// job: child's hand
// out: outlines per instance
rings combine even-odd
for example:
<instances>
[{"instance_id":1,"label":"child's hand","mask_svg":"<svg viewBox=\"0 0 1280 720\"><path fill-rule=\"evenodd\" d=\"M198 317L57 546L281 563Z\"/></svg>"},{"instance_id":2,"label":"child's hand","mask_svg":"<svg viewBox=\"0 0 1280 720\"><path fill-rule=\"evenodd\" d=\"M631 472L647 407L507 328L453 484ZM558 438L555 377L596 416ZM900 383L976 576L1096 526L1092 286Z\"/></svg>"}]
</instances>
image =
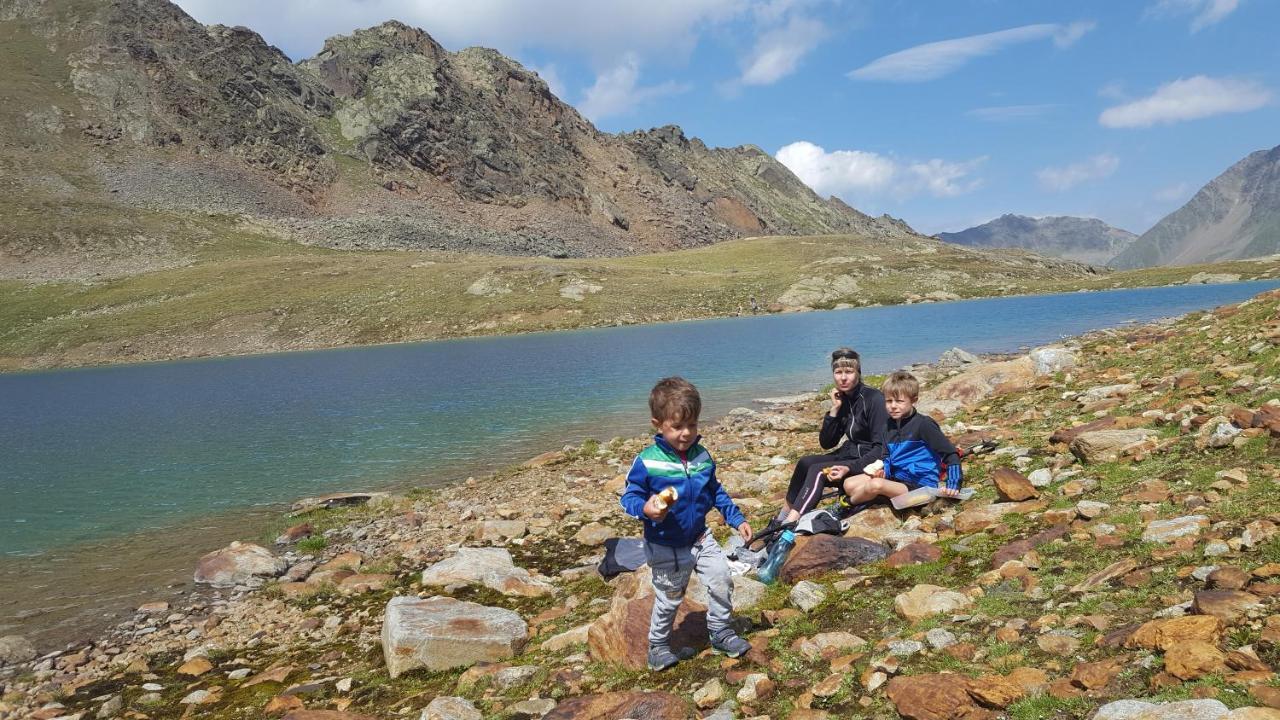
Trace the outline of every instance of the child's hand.
<instances>
[{"instance_id":1,"label":"child's hand","mask_svg":"<svg viewBox=\"0 0 1280 720\"><path fill-rule=\"evenodd\" d=\"M943 497L952 498L958 498L960 493L958 489L952 489L945 487L939 487L938 492L939 496Z\"/></svg>"},{"instance_id":2,"label":"child's hand","mask_svg":"<svg viewBox=\"0 0 1280 720\"><path fill-rule=\"evenodd\" d=\"M753 537L753 530L746 521L737 527L737 531L744 543L749 544Z\"/></svg>"},{"instance_id":3,"label":"child's hand","mask_svg":"<svg viewBox=\"0 0 1280 720\"><path fill-rule=\"evenodd\" d=\"M665 517L670 509L669 506L664 507L660 507L657 501L659 496L655 494L648 499L642 510L645 516L651 520L657 522L661 522Z\"/></svg>"},{"instance_id":4,"label":"child's hand","mask_svg":"<svg viewBox=\"0 0 1280 720\"><path fill-rule=\"evenodd\" d=\"M837 465L827 468L826 473L827 476L830 480L837 481L842 479L849 473L850 467Z\"/></svg>"}]
</instances>

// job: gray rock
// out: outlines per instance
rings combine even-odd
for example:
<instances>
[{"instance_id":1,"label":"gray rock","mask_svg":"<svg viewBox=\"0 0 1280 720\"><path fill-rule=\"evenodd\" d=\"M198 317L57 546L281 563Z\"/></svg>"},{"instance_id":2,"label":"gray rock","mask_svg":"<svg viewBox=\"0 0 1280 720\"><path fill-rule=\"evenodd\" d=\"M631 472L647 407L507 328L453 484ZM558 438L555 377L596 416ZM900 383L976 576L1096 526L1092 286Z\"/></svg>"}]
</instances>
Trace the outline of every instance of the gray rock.
<instances>
[{"instance_id":1,"label":"gray rock","mask_svg":"<svg viewBox=\"0 0 1280 720\"><path fill-rule=\"evenodd\" d=\"M508 550L501 548L464 548L459 549L456 554L425 569L422 573L422 584L430 586L448 586L458 584L480 584L508 595L534 597L554 593L554 588L550 583L534 577L527 570L515 566Z\"/></svg>"},{"instance_id":2,"label":"gray rock","mask_svg":"<svg viewBox=\"0 0 1280 720\"><path fill-rule=\"evenodd\" d=\"M1070 350L1060 347L1046 347L1034 349L1029 355L1033 363L1035 375L1050 375L1072 369L1076 364L1076 357Z\"/></svg>"},{"instance_id":3,"label":"gray rock","mask_svg":"<svg viewBox=\"0 0 1280 720\"><path fill-rule=\"evenodd\" d=\"M1122 700L1109 703L1100 708L1091 720L1222 720L1231 712L1221 701L1210 699L1198 699L1164 703L1154 703L1137 700Z\"/></svg>"},{"instance_id":4,"label":"gray rock","mask_svg":"<svg viewBox=\"0 0 1280 720\"><path fill-rule=\"evenodd\" d=\"M945 648L956 643L957 639L953 633L941 628L936 628L929 630L926 634L926 640L933 649L938 650Z\"/></svg>"},{"instance_id":5,"label":"gray rock","mask_svg":"<svg viewBox=\"0 0 1280 720\"><path fill-rule=\"evenodd\" d=\"M1231 424L1225 423L1219 423L1207 439L1207 445L1211 448L1225 448L1230 446L1234 440L1242 431Z\"/></svg>"},{"instance_id":6,"label":"gray rock","mask_svg":"<svg viewBox=\"0 0 1280 720\"><path fill-rule=\"evenodd\" d=\"M418 720L482 720L483 715L470 701L462 697L450 696L437 696L423 709Z\"/></svg>"},{"instance_id":7,"label":"gray rock","mask_svg":"<svg viewBox=\"0 0 1280 720\"><path fill-rule=\"evenodd\" d=\"M1069 447L1073 455L1086 463L1115 461L1123 451L1156 435L1153 431L1142 429L1131 429L1129 430L1100 430L1081 433L1071 442Z\"/></svg>"},{"instance_id":8,"label":"gray rock","mask_svg":"<svg viewBox=\"0 0 1280 720\"><path fill-rule=\"evenodd\" d=\"M981 361L979 357L959 347L954 347L941 354L938 361L938 365L945 367L954 367L966 364L975 363Z\"/></svg>"},{"instance_id":9,"label":"gray rock","mask_svg":"<svg viewBox=\"0 0 1280 720\"><path fill-rule=\"evenodd\" d=\"M925 646L918 641L912 640L895 640L888 643L888 650L890 654L899 657L909 658L923 651Z\"/></svg>"},{"instance_id":10,"label":"gray rock","mask_svg":"<svg viewBox=\"0 0 1280 720\"><path fill-rule=\"evenodd\" d=\"M1037 488L1041 488L1046 487L1052 483L1054 476L1052 470L1045 468L1040 468L1030 473L1027 477L1032 485Z\"/></svg>"},{"instance_id":11,"label":"gray rock","mask_svg":"<svg viewBox=\"0 0 1280 720\"><path fill-rule=\"evenodd\" d=\"M531 698L513 704L506 709L511 717L520 720L531 720L543 717L557 706L554 700L546 698Z\"/></svg>"},{"instance_id":12,"label":"gray rock","mask_svg":"<svg viewBox=\"0 0 1280 720\"><path fill-rule=\"evenodd\" d=\"M820 585L811 581L802 580L793 587L789 597L792 604L807 612L811 610L825 600L827 596L825 589Z\"/></svg>"},{"instance_id":13,"label":"gray rock","mask_svg":"<svg viewBox=\"0 0 1280 720\"><path fill-rule=\"evenodd\" d=\"M524 645L528 638L528 627L519 615L508 610L438 596L426 599L411 597L394 597L388 604L381 634L384 656L390 677L395 678L407 670L419 667L438 670L471 665L480 661L495 662L515 655Z\"/></svg>"},{"instance_id":14,"label":"gray rock","mask_svg":"<svg viewBox=\"0 0 1280 720\"><path fill-rule=\"evenodd\" d=\"M32 643L24 637L19 635L9 635L0 638L0 666L11 665L26 662L33 660L38 656L38 652Z\"/></svg>"},{"instance_id":15,"label":"gray rock","mask_svg":"<svg viewBox=\"0 0 1280 720\"><path fill-rule=\"evenodd\" d=\"M1197 535L1210 524L1209 517L1201 515L1191 515L1171 519L1151 521L1147 526L1142 536L1143 541L1167 543L1184 536Z\"/></svg>"},{"instance_id":16,"label":"gray rock","mask_svg":"<svg viewBox=\"0 0 1280 720\"><path fill-rule=\"evenodd\" d=\"M734 613L743 613L754 609L762 602L767 591L767 586L755 579L744 576L733 576L732 600ZM695 574L691 579L685 595L694 601L704 605L708 604L709 599L706 587Z\"/></svg>"}]
</instances>

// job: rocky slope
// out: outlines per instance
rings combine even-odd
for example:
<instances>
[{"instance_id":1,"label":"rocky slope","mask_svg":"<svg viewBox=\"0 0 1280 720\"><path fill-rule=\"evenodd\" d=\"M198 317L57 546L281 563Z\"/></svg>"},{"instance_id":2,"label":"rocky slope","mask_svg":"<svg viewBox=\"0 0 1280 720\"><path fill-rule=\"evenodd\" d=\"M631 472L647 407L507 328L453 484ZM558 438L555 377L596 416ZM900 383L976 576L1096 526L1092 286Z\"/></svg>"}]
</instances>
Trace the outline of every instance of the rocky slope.
<instances>
[{"instance_id":1,"label":"rocky slope","mask_svg":"<svg viewBox=\"0 0 1280 720\"><path fill-rule=\"evenodd\" d=\"M248 28L204 27L166 0L54 1L3 0L0 4L0 76L7 107L0 112L0 166L6 168L7 210L28 220L0 241L0 270L13 277L23 268L58 266L47 258L98 251L134 256L139 242L165 251L180 238L200 239L199 213L251 216L265 229L300 242L339 248L453 249L512 255L599 256L698 246L753 234L865 233L882 239L916 236L898 220L869 218L842 203L818 197L768 154L755 147L709 148L672 126L621 135L603 133L553 94L539 76L493 50L474 48L449 53L423 31L394 22L329 39L317 57L294 63ZM63 208L56 218L40 209L56 201Z\"/></svg>"},{"instance_id":2,"label":"rocky slope","mask_svg":"<svg viewBox=\"0 0 1280 720\"><path fill-rule=\"evenodd\" d=\"M1254 152L1235 164L1202 188L1183 206L1161 220L1115 258L1114 266L1126 268L1160 265L1179 265L1263 256L1280 252L1280 146Z\"/></svg>"},{"instance_id":3,"label":"rocky slope","mask_svg":"<svg viewBox=\"0 0 1280 720\"><path fill-rule=\"evenodd\" d=\"M593 570L605 539L639 531L616 507L626 466L645 438L620 439L557 451L456 487L407 495L350 497L356 508L323 509L339 500L301 504L274 551L242 543L208 555L196 565L197 592L151 603L96 641L47 652L19 638L0 638L0 718L109 717L237 718L282 715L293 720L367 720L371 718L863 717L912 719L1044 718L1245 720L1276 717L1280 699L1273 670L1280 661L1280 465L1280 293L1271 292L1241 304L1152 325L1099 332L1021 356L918 370L928 387L925 400L959 443L998 438L1000 450L968 459L966 476L979 495L958 506L945 501L901 514L880 507L858 514L845 537L823 536L799 544L773 588L742 576L735 581L735 611L753 648L743 659L725 660L707 652L698 588L691 589L677 634L702 652L664 674L636 670L651 602L644 570L606 582ZM723 480L756 526L762 525L785 487L790 459L812 450L823 403L816 397L758 409L736 409L707 434Z\"/></svg>"},{"instance_id":4,"label":"rocky slope","mask_svg":"<svg viewBox=\"0 0 1280 720\"><path fill-rule=\"evenodd\" d=\"M1010 214L1006 214L989 222L954 233L939 233L937 237L946 242L974 247L997 248L1018 248L1095 265L1108 265L1113 258L1127 248L1138 237L1131 232L1109 226L1099 219L1062 216L1036 218Z\"/></svg>"}]
</instances>

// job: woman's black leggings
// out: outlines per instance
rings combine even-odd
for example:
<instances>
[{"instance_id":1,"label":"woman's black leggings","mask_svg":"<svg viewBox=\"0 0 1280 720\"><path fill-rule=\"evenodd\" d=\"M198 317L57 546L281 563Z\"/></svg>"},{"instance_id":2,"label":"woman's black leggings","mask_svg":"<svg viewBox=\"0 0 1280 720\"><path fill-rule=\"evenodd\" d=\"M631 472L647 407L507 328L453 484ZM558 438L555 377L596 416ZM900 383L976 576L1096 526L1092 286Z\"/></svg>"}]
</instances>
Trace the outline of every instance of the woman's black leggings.
<instances>
[{"instance_id":1,"label":"woman's black leggings","mask_svg":"<svg viewBox=\"0 0 1280 720\"><path fill-rule=\"evenodd\" d=\"M808 455L800 458L795 465L787 493L787 503L802 515L810 511L817 505L826 484L825 477L820 475L821 470L836 465L847 465L851 460L839 458L835 455Z\"/></svg>"}]
</instances>

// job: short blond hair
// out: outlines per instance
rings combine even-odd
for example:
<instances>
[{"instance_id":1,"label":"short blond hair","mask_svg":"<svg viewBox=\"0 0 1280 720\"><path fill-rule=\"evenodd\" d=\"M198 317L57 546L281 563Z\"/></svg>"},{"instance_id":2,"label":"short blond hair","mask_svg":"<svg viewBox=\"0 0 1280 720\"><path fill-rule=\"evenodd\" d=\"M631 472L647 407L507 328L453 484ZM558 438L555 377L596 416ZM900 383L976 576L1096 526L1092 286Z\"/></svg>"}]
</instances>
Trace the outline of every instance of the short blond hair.
<instances>
[{"instance_id":1,"label":"short blond hair","mask_svg":"<svg viewBox=\"0 0 1280 720\"><path fill-rule=\"evenodd\" d=\"M886 398L897 397L907 397L914 403L919 398L919 383L916 377L907 371L896 371L886 379L882 387L882 393Z\"/></svg>"},{"instance_id":2,"label":"short blond hair","mask_svg":"<svg viewBox=\"0 0 1280 720\"><path fill-rule=\"evenodd\" d=\"M693 384L678 375L661 379L655 385L650 392L649 403L652 418L659 421L683 422L696 421L700 415L701 407L700 394Z\"/></svg>"}]
</instances>

